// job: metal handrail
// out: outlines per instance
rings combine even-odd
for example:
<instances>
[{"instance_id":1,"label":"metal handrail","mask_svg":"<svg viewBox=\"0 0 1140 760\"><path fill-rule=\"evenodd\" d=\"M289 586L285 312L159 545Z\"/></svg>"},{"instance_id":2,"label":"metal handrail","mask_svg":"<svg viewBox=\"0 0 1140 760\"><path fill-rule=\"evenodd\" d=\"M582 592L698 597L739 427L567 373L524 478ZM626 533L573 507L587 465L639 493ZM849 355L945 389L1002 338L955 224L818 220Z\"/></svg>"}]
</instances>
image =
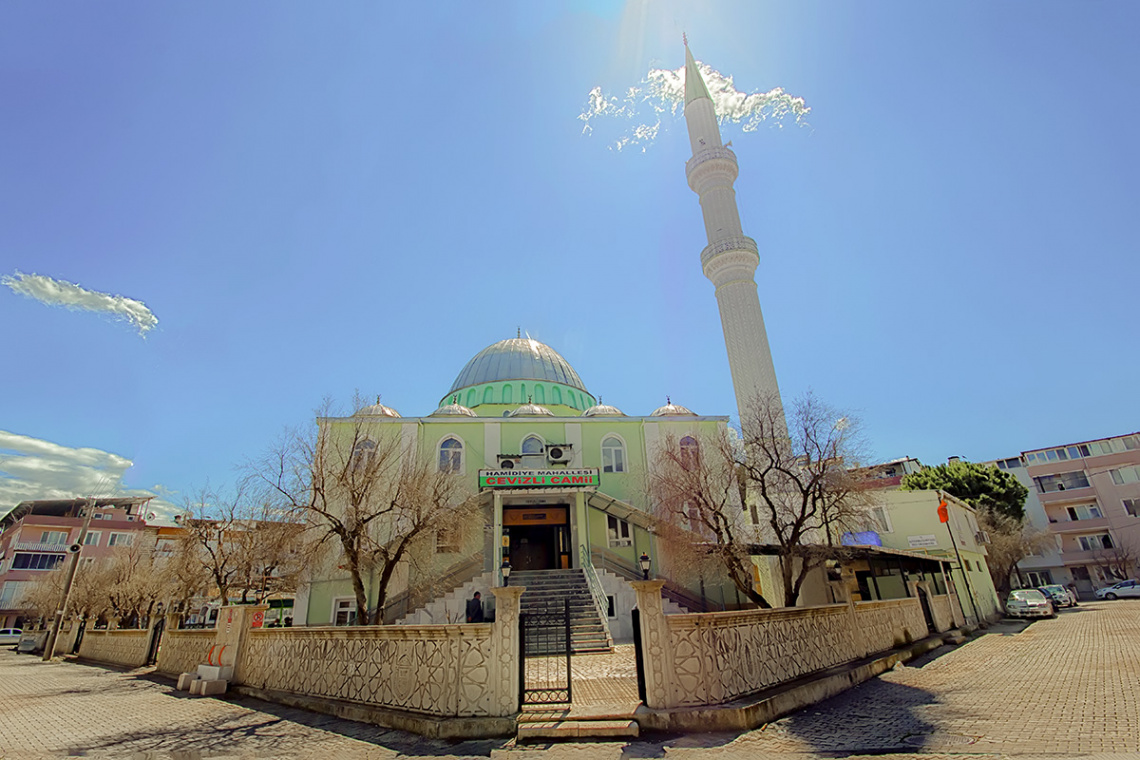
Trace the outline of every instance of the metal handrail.
<instances>
[{"instance_id":1,"label":"metal handrail","mask_svg":"<svg viewBox=\"0 0 1140 760\"><path fill-rule=\"evenodd\" d=\"M661 595L691 612L705 612L723 610L723 605L719 606L708 600L694 596L678 584L668 579L660 579L664 581ZM600 560L603 568L627 580L641 580L642 574L639 569L623 560L620 556L599 547L592 547L592 553L593 557Z\"/></svg>"},{"instance_id":2,"label":"metal handrail","mask_svg":"<svg viewBox=\"0 0 1140 760\"><path fill-rule=\"evenodd\" d=\"M608 609L609 605L608 598L592 563L588 550L585 545L580 545L580 561L600 619L607 638L612 643L612 637L608 622Z\"/></svg>"}]
</instances>

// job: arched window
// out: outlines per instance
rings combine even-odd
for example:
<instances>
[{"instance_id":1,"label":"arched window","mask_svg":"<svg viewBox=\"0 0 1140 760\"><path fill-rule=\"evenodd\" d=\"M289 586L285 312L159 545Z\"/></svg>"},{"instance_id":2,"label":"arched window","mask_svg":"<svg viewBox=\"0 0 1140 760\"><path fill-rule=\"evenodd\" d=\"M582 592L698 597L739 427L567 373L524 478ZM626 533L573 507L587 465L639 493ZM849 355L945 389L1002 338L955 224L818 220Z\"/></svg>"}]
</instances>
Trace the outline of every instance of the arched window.
<instances>
[{"instance_id":1,"label":"arched window","mask_svg":"<svg viewBox=\"0 0 1140 760\"><path fill-rule=\"evenodd\" d=\"M483 399L483 404L489 404L493 403L493 386L487 386L484 392Z\"/></svg>"},{"instance_id":2,"label":"arched window","mask_svg":"<svg viewBox=\"0 0 1140 760\"><path fill-rule=\"evenodd\" d=\"M368 469L375 454L376 445L375 442L369 439L362 439L356 443L351 454L349 466L350 472L354 475L365 473Z\"/></svg>"},{"instance_id":3,"label":"arched window","mask_svg":"<svg viewBox=\"0 0 1140 760\"><path fill-rule=\"evenodd\" d=\"M553 386L551 392L551 403L560 405L562 402L562 396L560 388L556 386Z\"/></svg>"},{"instance_id":4,"label":"arched window","mask_svg":"<svg viewBox=\"0 0 1140 760\"><path fill-rule=\"evenodd\" d=\"M502 392L502 403L507 404L512 403L513 397L512 386L508 384L504 386Z\"/></svg>"},{"instance_id":5,"label":"arched window","mask_svg":"<svg viewBox=\"0 0 1140 760\"><path fill-rule=\"evenodd\" d=\"M699 446L697 440L690 436L685 436L680 441L680 462L682 467L687 470L691 470L695 468L699 461Z\"/></svg>"},{"instance_id":6,"label":"arched window","mask_svg":"<svg viewBox=\"0 0 1140 760\"><path fill-rule=\"evenodd\" d=\"M624 446L620 439L612 435L606 437L602 442L602 466L603 472L610 473L610 472L619 473L626 471L626 461Z\"/></svg>"},{"instance_id":7,"label":"arched window","mask_svg":"<svg viewBox=\"0 0 1140 760\"><path fill-rule=\"evenodd\" d=\"M473 389L469 390L467 400L467 406L471 407L476 405L476 391L473 387Z\"/></svg>"},{"instance_id":8,"label":"arched window","mask_svg":"<svg viewBox=\"0 0 1140 760\"><path fill-rule=\"evenodd\" d=\"M542 405L546 403L545 391L545 387L541 385L536 385L534 389L535 401L536 404Z\"/></svg>"},{"instance_id":9,"label":"arched window","mask_svg":"<svg viewBox=\"0 0 1140 760\"><path fill-rule=\"evenodd\" d=\"M522 443L521 450L523 462L523 467L527 469L540 469L546 466L546 459L544 453L545 446L543 441L538 436L532 435L524 439Z\"/></svg>"},{"instance_id":10,"label":"arched window","mask_svg":"<svg viewBox=\"0 0 1140 760\"><path fill-rule=\"evenodd\" d=\"M527 388L525 383L520 383L520 403L527 403Z\"/></svg>"},{"instance_id":11,"label":"arched window","mask_svg":"<svg viewBox=\"0 0 1140 760\"><path fill-rule=\"evenodd\" d=\"M463 449L463 445L461 441L454 437L449 437L440 444L439 451L439 468L440 472L451 473L458 473L462 471Z\"/></svg>"},{"instance_id":12,"label":"arched window","mask_svg":"<svg viewBox=\"0 0 1140 760\"><path fill-rule=\"evenodd\" d=\"M575 409L580 408L577 403L575 395L572 391L567 391L568 405Z\"/></svg>"}]
</instances>

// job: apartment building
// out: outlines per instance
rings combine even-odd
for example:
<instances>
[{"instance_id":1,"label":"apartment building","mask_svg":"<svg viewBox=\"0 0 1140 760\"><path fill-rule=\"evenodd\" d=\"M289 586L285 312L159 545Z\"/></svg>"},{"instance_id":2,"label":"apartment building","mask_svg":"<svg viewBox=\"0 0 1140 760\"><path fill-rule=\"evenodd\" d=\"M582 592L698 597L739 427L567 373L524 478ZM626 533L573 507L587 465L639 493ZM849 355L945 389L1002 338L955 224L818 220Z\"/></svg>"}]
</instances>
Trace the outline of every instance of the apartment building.
<instances>
[{"instance_id":1,"label":"apartment building","mask_svg":"<svg viewBox=\"0 0 1140 760\"><path fill-rule=\"evenodd\" d=\"M22 613L20 596L45 573L60 566L69 555L68 547L78 542L87 503L85 499L23 501L0 520L0 627L20 627ZM79 552L81 563L89 563L112 554L115 550L148 539L153 542L156 528L146 525L146 504L151 500L147 498L104 498L95 501L89 528Z\"/></svg>"},{"instance_id":2,"label":"apartment building","mask_svg":"<svg viewBox=\"0 0 1140 760\"><path fill-rule=\"evenodd\" d=\"M993 461L995 465L1015 476L1031 490L1025 509L1030 522L1054 536L1053 545L1045 552L1025 559L1018 565L1026 586L1050 583L1074 584L1080 594L1089 595L1095 589L1138 574L1140 557L1140 432L1131 434L1024 451L1019 457Z\"/></svg>"}]
</instances>

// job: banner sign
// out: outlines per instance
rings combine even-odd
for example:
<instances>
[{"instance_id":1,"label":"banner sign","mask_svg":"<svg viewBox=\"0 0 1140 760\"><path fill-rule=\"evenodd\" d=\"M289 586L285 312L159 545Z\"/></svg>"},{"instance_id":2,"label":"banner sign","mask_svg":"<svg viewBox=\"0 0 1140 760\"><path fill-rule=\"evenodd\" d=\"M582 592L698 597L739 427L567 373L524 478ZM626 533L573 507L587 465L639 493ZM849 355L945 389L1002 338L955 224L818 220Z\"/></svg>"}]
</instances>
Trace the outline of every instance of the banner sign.
<instances>
[{"instance_id":1,"label":"banner sign","mask_svg":"<svg viewBox=\"0 0 1140 760\"><path fill-rule=\"evenodd\" d=\"M907 537L910 548L937 548L939 543L935 534L926 534Z\"/></svg>"},{"instance_id":2,"label":"banner sign","mask_svg":"<svg viewBox=\"0 0 1140 760\"><path fill-rule=\"evenodd\" d=\"M479 488L558 488L562 487L581 488L597 488L599 484L599 470L594 467L584 469L565 469L531 470L513 469L479 470Z\"/></svg>"}]
</instances>

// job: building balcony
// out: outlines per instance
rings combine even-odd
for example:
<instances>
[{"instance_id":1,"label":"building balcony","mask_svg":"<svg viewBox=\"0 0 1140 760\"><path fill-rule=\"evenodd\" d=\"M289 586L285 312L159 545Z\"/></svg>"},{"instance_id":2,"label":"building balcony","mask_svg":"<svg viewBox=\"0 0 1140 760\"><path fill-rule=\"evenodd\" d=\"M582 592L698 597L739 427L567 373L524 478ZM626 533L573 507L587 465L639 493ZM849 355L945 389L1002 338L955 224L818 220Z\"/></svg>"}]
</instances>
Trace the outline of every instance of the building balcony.
<instances>
[{"instance_id":1,"label":"building balcony","mask_svg":"<svg viewBox=\"0 0 1140 760\"><path fill-rule=\"evenodd\" d=\"M20 551L44 553L66 553L68 544L32 542L17 542L11 547L15 551Z\"/></svg>"},{"instance_id":2,"label":"building balcony","mask_svg":"<svg viewBox=\"0 0 1140 760\"><path fill-rule=\"evenodd\" d=\"M1037 494L1042 505L1063 504L1071 502L1088 502L1095 498L1096 492L1092 486L1053 491Z\"/></svg>"},{"instance_id":3,"label":"building balcony","mask_svg":"<svg viewBox=\"0 0 1140 760\"><path fill-rule=\"evenodd\" d=\"M1093 550L1083 551L1079 547L1073 550L1063 550L1061 554L1061 560L1064 565L1068 566L1073 565L1096 564L1099 560L1103 560L1105 555L1109 550L1101 550L1097 551Z\"/></svg>"},{"instance_id":4,"label":"building balcony","mask_svg":"<svg viewBox=\"0 0 1140 760\"><path fill-rule=\"evenodd\" d=\"M1071 520L1067 519L1056 521L1050 521L1049 528L1051 532L1060 534L1075 533L1082 533L1094 531L1107 531L1110 527L1108 519L1103 517L1078 520Z\"/></svg>"}]
</instances>

